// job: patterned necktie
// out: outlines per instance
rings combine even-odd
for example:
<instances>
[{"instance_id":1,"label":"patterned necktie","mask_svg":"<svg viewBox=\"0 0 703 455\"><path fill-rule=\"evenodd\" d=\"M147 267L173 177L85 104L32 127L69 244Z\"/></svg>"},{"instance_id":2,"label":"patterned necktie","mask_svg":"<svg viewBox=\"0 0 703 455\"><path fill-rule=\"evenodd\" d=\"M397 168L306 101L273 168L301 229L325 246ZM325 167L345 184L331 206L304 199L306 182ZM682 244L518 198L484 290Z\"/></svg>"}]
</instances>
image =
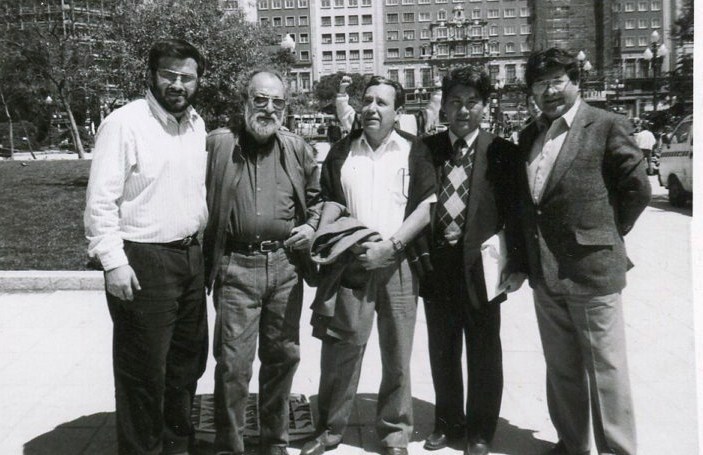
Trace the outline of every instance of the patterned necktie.
<instances>
[{"instance_id":1,"label":"patterned necktie","mask_svg":"<svg viewBox=\"0 0 703 455\"><path fill-rule=\"evenodd\" d=\"M467 207L474 150L473 146L469 149L464 139L460 138L455 143L453 147L453 157L445 163L443 170L443 178L438 201L436 217L438 230L443 233L461 231L464 225L466 207Z\"/></svg>"}]
</instances>

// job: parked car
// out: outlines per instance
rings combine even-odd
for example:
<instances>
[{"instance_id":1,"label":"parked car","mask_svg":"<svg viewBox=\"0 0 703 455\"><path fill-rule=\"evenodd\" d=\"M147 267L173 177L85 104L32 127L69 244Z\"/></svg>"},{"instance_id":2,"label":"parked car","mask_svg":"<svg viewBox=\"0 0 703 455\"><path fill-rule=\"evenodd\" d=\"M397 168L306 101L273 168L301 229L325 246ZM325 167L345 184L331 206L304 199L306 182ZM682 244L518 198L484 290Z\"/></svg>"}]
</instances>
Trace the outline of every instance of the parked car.
<instances>
[{"instance_id":1,"label":"parked car","mask_svg":"<svg viewBox=\"0 0 703 455\"><path fill-rule=\"evenodd\" d=\"M693 151L693 116L689 115L679 122L670 135L663 137L663 143L659 160L659 171L658 178L660 184L668 189L669 202L674 206L682 206L692 197Z\"/></svg>"}]
</instances>

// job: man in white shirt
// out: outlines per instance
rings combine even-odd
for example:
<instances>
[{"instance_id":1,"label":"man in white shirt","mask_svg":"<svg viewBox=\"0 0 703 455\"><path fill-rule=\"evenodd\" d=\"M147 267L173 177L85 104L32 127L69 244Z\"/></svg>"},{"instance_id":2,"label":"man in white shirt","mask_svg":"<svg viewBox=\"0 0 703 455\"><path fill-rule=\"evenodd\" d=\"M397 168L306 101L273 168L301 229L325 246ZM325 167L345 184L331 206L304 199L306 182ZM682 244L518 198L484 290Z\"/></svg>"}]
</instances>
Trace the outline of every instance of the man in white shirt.
<instances>
[{"instance_id":1,"label":"man in white shirt","mask_svg":"<svg viewBox=\"0 0 703 455\"><path fill-rule=\"evenodd\" d=\"M382 363L382 376L377 408L377 429L385 455L405 455L413 426L409 365L417 307L418 284L405 251L406 244L416 251L417 241L429 223L430 203L436 200L434 170L428 149L416 138L393 127L404 100L404 92L399 83L380 77L373 77L365 88L361 116L362 130L356 130L335 144L324 162L321 175L321 188L324 199L344 205L351 215L367 227L378 232L382 240L357 246L358 259L370 275L359 290L339 286L336 305L356 309L356 320L349 337L341 340L323 339L321 359L321 375L318 399L319 412L318 437L304 446L301 453L305 455L318 455L340 444L351 414L365 348L376 312Z\"/></svg>"},{"instance_id":2,"label":"man in white shirt","mask_svg":"<svg viewBox=\"0 0 703 455\"><path fill-rule=\"evenodd\" d=\"M205 181L206 163L204 122L191 106L205 62L198 50L185 40L168 39L154 43L149 54L150 85L145 98L134 101L110 114L102 123L97 134L91 169L84 220L90 256L98 258L105 272L106 295L113 324L113 365L116 393L116 426L119 454L186 454L193 435L190 412L197 381L205 370L208 340L202 253L197 238L207 219Z\"/></svg>"},{"instance_id":3,"label":"man in white shirt","mask_svg":"<svg viewBox=\"0 0 703 455\"><path fill-rule=\"evenodd\" d=\"M656 139L653 133L647 129L647 126L645 122L641 122L637 127L637 131L635 137L638 146L642 152L646 161L647 171L647 175L653 175L654 173L653 169L652 154L656 144Z\"/></svg>"}]
</instances>

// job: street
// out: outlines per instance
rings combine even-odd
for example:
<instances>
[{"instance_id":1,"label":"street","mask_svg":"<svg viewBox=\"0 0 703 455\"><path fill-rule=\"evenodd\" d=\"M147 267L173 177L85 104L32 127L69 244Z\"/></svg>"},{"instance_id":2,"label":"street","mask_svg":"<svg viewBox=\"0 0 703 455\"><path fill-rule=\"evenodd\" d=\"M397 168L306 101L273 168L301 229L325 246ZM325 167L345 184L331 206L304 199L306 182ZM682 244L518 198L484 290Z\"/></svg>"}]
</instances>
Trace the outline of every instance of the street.
<instances>
[{"instance_id":1,"label":"street","mask_svg":"<svg viewBox=\"0 0 703 455\"><path fill-rule=\"evenodd\" d=\"M0 294L0 401L3 410L0 422L0 454L115 454L114 399L111 360L111 323L101 290ZM628 253L635 266L628 274L628 286L623 295L630 369L641 455L667 454L696 455L698 451L693 307L690 240L691 208L675 209L668 204L665 191L651 176L654 198L626 240ZM524 286L503 304L502 336L504 353L505 387L499 428L493 446L493 454L536 455L547 451L557 439L547 413L544 382L545 370L529 287ZM379 385L380 357L375 333L368 344L353 422L336 454L378 453L379 445L373 426L375 400ZM424 311L419 308L412 361L415 432L409 448L412 454L424 454L422 443L432 430L434 394L429 369ZM314 293L308 288L301 320L301 346L302 360L293 385L293 393L303 393L315 403L319 373L319 341L310 337L310 304ZM214 362L211 358L198 388L198 394L213 392ZM453 449L442 449L437 455L461 453ZM254 379L250 390L258 390Z\"/></svg>"}]
</instances>

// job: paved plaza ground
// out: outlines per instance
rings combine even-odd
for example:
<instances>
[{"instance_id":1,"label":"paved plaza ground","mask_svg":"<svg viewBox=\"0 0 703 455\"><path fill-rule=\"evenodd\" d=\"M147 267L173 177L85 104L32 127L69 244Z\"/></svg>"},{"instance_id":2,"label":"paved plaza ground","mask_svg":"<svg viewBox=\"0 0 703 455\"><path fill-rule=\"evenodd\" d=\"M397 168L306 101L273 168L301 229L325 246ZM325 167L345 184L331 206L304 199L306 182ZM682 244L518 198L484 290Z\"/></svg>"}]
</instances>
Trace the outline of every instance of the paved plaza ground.
<instances>
[{"instance_id":1,"label":"paved plaza ground","mask_svg":"<svg viewBox=\"0 0 703 455\"><path fill-rule=\"evenodd\" d=\"M114 397L111 361L111 326L103 292L94 290L73 291L0 293L0 454L115 454ZM629 285L624 294L627 340L641 455L698 455L693 307L689 237L691 209L672 209L653 178L654 199L627 240L628 252L636 266L628 275ZM505 386L501 418L492 451L497 454L529 455L545 453L557 439L547 414L544 383L545 369L529 287L525 286L503 305L502 335L504 352ZM380 447L373 428L375 400L379 384L380 358L375 334L367 350L352 424L337 454L377 453ZM430 375L424 314L420 307L412 363L414 407L416 422L410 454L423 454L422 441L432 431L434 394ZM307 290L301 325L302 360L292 390L304 394L315 403L318 383L320 342L310 336L309 307L314 292ZM214 364L211 358L197 393L212 393ZM461 453L454 449L443 449L438 455ZM290 450L296 455L299 443ZM256 391L256 382L252 382L251 390ZM210 311L211 324L215 312Z\"/></svg>"}]
</instances>

